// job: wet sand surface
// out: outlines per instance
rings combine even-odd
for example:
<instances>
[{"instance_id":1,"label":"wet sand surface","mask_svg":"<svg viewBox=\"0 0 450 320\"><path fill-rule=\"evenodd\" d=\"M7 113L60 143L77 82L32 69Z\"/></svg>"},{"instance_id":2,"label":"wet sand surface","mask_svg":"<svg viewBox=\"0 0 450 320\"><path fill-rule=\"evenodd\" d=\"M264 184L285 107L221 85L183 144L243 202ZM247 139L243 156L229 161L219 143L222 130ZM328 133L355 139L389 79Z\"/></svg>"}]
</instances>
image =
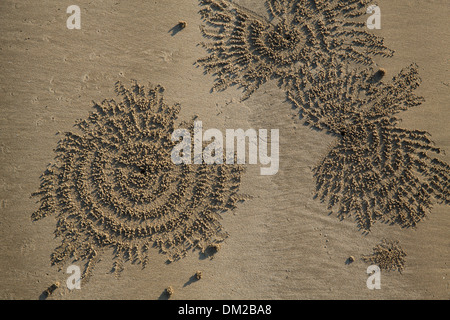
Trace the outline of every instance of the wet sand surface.
<instances>
[{"instance_id":1,"label":"wet sand surface","mask_svg":"<svg viewBox=\"0 0 450 320\"><path fill-rule=\"evenodd\" d=\"M33 2L3 1L0 5L1 50L0 183L0 246L1 299L39 299L43 291L59 280L61 286L47 299L164 299L166 287L173 287L172 299L449 299L450 223L448 204L435 204L414 229L398 223L390 225L375 220L369 232L359 229L354 214L341 222L336 212L330 214L328 203L315 198L317 182L313 169L319 165L340 138L336 134L306 126L286 96L286 84L280 87L276 79L261 83L249 96L235 85L218 92L210 92L218 77L204 73L205 69L198 61L209 54L199 43L208 41L199 28L203 24L199 1L137 1L131 5L126 2L113 1L79 2L82 20L81 30L68 30L66 8L73 3L52 1ZM177 125L197 115L204 128L231 129L280 129L280 168L275 176L260 176L260 165L246 165L238 184L240 195L251 195L213 220L228 236L223 239L207 233L205 244L194 251L175 245L174 258L180 253L184 258L166 264L170 255L159 253L159 247L149 247L146 266L124 262L122 271L115 275L111 270L115 262L113 248L95 248L100 252L88 281L82 283L81 290L69 291L66 286L68 260L61 271L51 265L52 254L66 236L55 238L58 212L34 222L31 215L40 207L39 198L30 196L40 188L42 175L50 163L55 164L56 149L65 132L81 133L74 125L78 119L86 119L104 99L122 101L114 88L117 80L130 89L132 78L149 89L161 84L165 89L163 95L168 106L181 105L176 118ZM450 163L450 145L448 125L449 64L448 4L444 1L382 1L378 3L382 13L382 30L366 31L383 38L385 47L395 51L393 57L373 56L373 67L386 69L383 81L387 82L413 63L421 79L420 85L412 94L423 97L424 103L397 114L400 129L428 131L435 146L447 152L435 156L443 162ZM381 271L381 290L369 290L366 285L368 263L361 257L371 255L384 238L397 242L406 253L404 271ZM264 3L258 0L238 1L241 8L250 8L259 16L268 14ZM211 256L201 252L214 242L220 242L220 250ZM273 66L277 77L285 77L288 68ZM213 185L218 182L211 167L206 180ZM193 278L199 269L203 273L200 281ZM180 20L187 23L185 28L176 29ZM126 171L129 175L140 181L136 172ZM222 191L227 190L232 182L228 179ZM136 150L129 146L127 158ZM349 256L356 258L354 262L348 263ZM231 193L219 193L229 199ZM175 234L166 233L172 240Z\"/></svg>"}]
</instances>

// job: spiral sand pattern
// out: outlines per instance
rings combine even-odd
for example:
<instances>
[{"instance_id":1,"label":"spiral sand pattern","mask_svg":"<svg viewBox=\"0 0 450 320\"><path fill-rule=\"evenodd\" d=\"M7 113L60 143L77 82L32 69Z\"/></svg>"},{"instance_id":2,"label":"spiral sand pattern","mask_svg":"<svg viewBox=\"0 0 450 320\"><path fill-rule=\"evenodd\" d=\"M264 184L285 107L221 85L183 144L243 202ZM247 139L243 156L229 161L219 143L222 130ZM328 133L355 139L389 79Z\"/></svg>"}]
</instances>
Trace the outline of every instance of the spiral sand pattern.
<instances>
[{"instance_id":1,"label":"spiral sand pattern","mask_svg":"<svg viewBox=\"0 0 450 320\"><path fill-rule=\"evenodd\" d=\"M149 89L134 83L130 90L118 83L115 88L122 101L106 100L94 106L96 110L87 119L76 123L80 133L66 133L64 139L58 143L56 162L43 175L40 189L35 195L40 197L41 206L31 217L37 220L56 213L58 220L55 234L63 240L52 256L52 263L61 265L70 260L87 260L85 275L89 274L101 250L108 248L114 249L115 260L113 269L118 273L123 267L123 261L128 260L146 265L148 261L148 251L151 246L155 246L168 256L170 261L180 259L191 249L197 248L203 251L209 246L219 243L227 237L219 221L221 213L236 206L237 202L244 199L238 192L243 168L239 166L221 165L173 165L171 155L174 144L171 139L180 105L168 106L163 99L163 88L159 86Z\"/></svg>"},{"instance_id":2,"label":"spiral sand pattern","mask_svg":"<svg viewBox=\"0 0 450 320\"><path fill-rule=\"evenodd\" d=\"M363 0L351 0L347 1L331 0L267 0L268 17L262 17L248 9L228 0L202 0L203 9L199 12L206 24L202 29L203 35L211 40L202 45L210 52L209 56L198 60L198 65L204 66L205 72L216 75L216 83L212 90L223 90L232 85L237 85L245 89L244 99L248 98L260 85L271 79L277 79L282 88L293 79L310 77L318 71L329 69L344 60L353 62L358 65L372 65L374 55L393 56L393 51L384 46L383 39L368 33L364 22L360 22L358 18L366 13L366 7L369 1Z\"/></svg>"}]
</instances>

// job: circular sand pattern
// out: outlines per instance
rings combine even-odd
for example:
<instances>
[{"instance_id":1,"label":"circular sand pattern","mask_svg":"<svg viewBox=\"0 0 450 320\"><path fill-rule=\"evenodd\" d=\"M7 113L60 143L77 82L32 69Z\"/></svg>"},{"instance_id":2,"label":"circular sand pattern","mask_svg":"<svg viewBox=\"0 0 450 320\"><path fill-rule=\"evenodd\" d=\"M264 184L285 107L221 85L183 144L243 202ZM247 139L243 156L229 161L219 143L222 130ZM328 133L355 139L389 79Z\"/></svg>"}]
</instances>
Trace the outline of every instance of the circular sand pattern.
<instances>
[{"instance_id":1,"label":"circular sand pattern","mask_svg":"<svg viewBox=\"0 0 450 320\"><path fill-rule=\"evenodd\" d=\"M114 249L116 259L114 269L120 272L123 259L147 264L148 250L152 244L168 255L171 261L183 257L190 248L205 249L224 240L227 236L219 222L221 213L234 207L243 197L237 194L243 169L241 166L220 165L174 165L171 159L171 153L175 143L171 139L180 105L167 106L162 97L163 88L158 86L149 90L135 83L130 90L117 83L116 90L123 101L106 100L95 106L96 110L86 119L76 124L82 133L67 133L56 149L57 163L49 168L43 176L41 187L37 195L41 196L41 206L32 216L36 221L52 213L57 213L58 220L56 235L62 238L62 243L52 255L52 263L62 264L70 259L87 260L86 272L90 271L99 250L109 247Z\"/></svg>"},{"instance_id":2,"label":"circular sand pattern","mask_svg":"<svg viewBox=\"0 0 450 320\"><path fill-rule=\"evenodd\" d=\"M401 273L405 268L405 259L407 255L404 249L400 246L398 241L393 241L384 239L381 243L375 246L372 254L363 256L362 258L365 262L376 265L382 270L391 271L397 271Z\"/></svg>"},{"instance_id":3,"label":"circular sand pattern","mask_svg":"<svg viewBox=\"0 0 450 320\"><path fill-rule=\"evenodd\" d=\"M310 78L319 71L329 69L342 62L372 65L374 55L392 56L393 52L384 45L382 39L368 32L365 23L360 21L359 17L366 14L366 8L369 2L364 0L266 0L266 6L269 12L268 18L262 17L248 9L228 0L201 0L203 6L200 13L206 24L202 29L203 35L211 40L203 45L210 51L210 56L196 61L209 73L216 74L217 80L213 90L223 90L232 85L244 86L246 92L243 99L247 98L262 84L270 79L278 79L282 87L294 79Z\"/></svg>"},{"instance_id":4,"label":"circular sand pattern","mask_svg":"<svg viewBox=\"0 0 450 320\"><path fill-rule=\"evenodd\" d=\"M413 227L427 215L431 208L433 198L446 204L450 204L450 166L434 157L442 151L435 147L428 134L418 130L409 130L398 127L399 121L394 115L398 112L420 104L424 100L413 93L420 83L416 64L402 70L389 84L374 78L374 72L369 70L349 73L330 71L318 76L318 82L305 92L297 95L298 88L289 91L288 97L298 109L306 123L318 129L331 133L338 139L315 169L317 196L323 201L328 200L329 210L336 210L341 219L354 215L360 228L365 231L369 231L373 223L378 220L407 227ZM319 78L328 78L330 81L323 81Z\"/></svg>"}]
</instances>

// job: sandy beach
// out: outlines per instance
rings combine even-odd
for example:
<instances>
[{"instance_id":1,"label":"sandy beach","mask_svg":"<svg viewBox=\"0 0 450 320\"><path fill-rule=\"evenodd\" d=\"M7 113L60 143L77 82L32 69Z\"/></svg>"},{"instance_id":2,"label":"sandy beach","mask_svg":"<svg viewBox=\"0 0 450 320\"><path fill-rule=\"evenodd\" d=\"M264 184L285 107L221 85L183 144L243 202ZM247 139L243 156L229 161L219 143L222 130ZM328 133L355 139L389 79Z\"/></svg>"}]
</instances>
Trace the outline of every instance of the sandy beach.
<instances>
[{"instance_id":1,"label":"sandy beach","mask_svg":"<svg viewBox=\"0 0 450 320\"><path fill-rule=\"evenodd\" d=\"M381 0L376 3L381 10L381 29L366 28L368 1L351 1L355 6L341 8L338 1L304 1L294 10L282 1L247 0L223 1L172 0L32 1L3 0L0 4L0 235L0 299L62 300L93 299L169 299L180 300L214 299L289 299L450 299L449 132L450 57L449 6L448 1ZM216 129L225 135L226 129L279 129L279 168L274 175L261 175L261 164L176 165L169 159L175 143L170 139L176 128L192 129L195 121L202 121L203 130ZM82 268L81 289L70 290L66 284L70 264ZM367 285L369 265L381 267L381 289L370 290ZM68 6L80 6L81 29L67 29ZM59 285L50 295L43 292L58 281ZM295 20L299 15L311 16L311 20ZM380 133L381 142L376 145L374 132Z\"/></svg>"}]
</instances>

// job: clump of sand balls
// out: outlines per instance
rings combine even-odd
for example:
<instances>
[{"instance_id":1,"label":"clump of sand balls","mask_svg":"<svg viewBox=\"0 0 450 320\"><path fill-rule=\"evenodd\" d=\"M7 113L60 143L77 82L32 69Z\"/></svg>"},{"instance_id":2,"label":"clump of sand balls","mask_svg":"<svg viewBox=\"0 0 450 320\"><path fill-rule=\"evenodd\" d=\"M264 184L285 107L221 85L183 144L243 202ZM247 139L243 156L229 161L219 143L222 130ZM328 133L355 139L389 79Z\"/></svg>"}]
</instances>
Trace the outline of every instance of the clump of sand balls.
<instances>
[{"instance_id":1,"label":"clump of sand balls","mask_svg":"<svg viewBox=\"0 0 450 320\"><path fill-rule=\"evenodd\" d=\"M60 282L57 281L48 287L43 293L44 297L46 298L52 295L60 286Z\"/></svg>"},{"instance_id":2,"label":"clump of sand balls","mask_svg":"<svg viewBox=\"0 0 450 320\"><path fill-rule=\"evenodd\" d=\"M172 297L175 292L172 286L170 286L166 288L165 291L166 294L169 298Z\"/></svg>"}]
</instances>

